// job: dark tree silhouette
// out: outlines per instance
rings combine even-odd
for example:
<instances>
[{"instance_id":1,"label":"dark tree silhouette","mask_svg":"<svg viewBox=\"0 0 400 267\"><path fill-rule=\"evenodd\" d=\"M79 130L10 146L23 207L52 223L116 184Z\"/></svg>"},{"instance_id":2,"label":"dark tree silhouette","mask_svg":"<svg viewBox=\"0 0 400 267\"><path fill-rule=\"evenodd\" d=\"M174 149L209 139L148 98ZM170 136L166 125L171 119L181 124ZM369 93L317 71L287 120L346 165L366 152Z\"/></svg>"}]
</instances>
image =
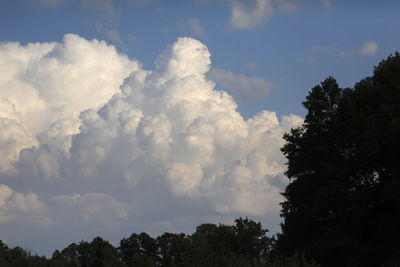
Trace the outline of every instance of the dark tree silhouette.
<instances>
[{"instance_id":1,"label":"dark tree silhouette","mask_svg":"<svg viewBox=\"0 0 400 267\"><path fill-rule=\"evenodd\" d=\"M122 260L127 266L156 266L157 260L158 262L157 245L156 240L148 235L147 233L142 233L138 235L134 233L129 238L125 238L120 241L120 245L118 249Z\"/></svg>"},{"instance_id":2,"label":"dark tree silhouette","mask_svg":"<svg viewBox=\"0 0 400 267\"><path fill-rule=\"evenodd\" d=\"M190 256L192 247L191 240L184 234L179 234L165 233L157 238L157 242L159 251L160 259L160 264L163 266L186 266L191 260Z\"/></svg>"},{"instance_id":3,"label":"dark tree silhouette","mask_svg":"<svg viewBox=\"0 0 400 267\"><path fill-rule=\"evenodd\" d=\"M374 70L374 75L357 83L354 89L341 89L333 78L329 77L319 85L313 88L303 104L308 113L302 126L292 130L284 136L286 143L282 150L288 160L288 169L286 173L291 181L284 193L286 200L282 205L282 214L284 221L278 243L278 247L282 253L289 255L297 250L308 256L314 258L324 266L378 266L399 257L399 247L400 203L398 195L400 188L399 165L396 159L400 151L400 55L396 53L380 63Z\"/></svg>"}]
</instances>

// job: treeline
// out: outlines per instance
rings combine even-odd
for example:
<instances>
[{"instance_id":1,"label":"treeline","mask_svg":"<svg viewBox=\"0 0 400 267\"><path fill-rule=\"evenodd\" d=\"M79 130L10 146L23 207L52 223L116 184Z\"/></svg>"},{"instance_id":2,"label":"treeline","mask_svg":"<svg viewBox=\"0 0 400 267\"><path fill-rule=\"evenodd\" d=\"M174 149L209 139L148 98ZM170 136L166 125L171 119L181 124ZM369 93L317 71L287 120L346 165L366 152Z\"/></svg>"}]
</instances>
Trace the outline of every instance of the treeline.
<instances>
[{"instance_id":1,"label":"treeline","mask_svg":"<svg viewBox=\"0 0 400 267\"><path fill-rule=\"evenodd\" d=\"M299 254L295 254L288 257L278 256L275 252L275 238L266 236L267 230L262 228L261 224L248 219L238 218L233 226L209 224L203 224L197 227L196 232L192 235L165 233L160 236L153 238L146 233L134 234L121 240L117 249L107 241L98 236L90 242L82 241L78 244L72 243L61 251L56 250L50 259L31 254L23 249L18 247L10 249L0 241L0 266L5 267L11 266L32 267L104 267L163 266L235 266L239 267L254 266L267 266L276 267L280 266L295 267L314 267L319 266L314 262L308 260Z\"/></svg>"},{"instance_id":2,"label":"treeline","mask_svg":"<svg viewBox=\"0 0 400 267\"><path fill-rule=\"evenodd\" d=\"M61 251L55 251L50 259L33 255L18 247L11 249L0 242L0 266L81 266L238 266L272 266L303 267L312 266L335 267L391 267L400 266L400 53L395 53L382 61L374 70L373 76L363 79L352 88L340 88L335 79L330 77L312 89L303 104L308 111L303 124L283 136L286 142L282 150L288 161L286 174L290 181L283 194L285 200L282 204L282 230L276 237L268 237L260 224L246 218L237 219L234 226L207 224L200 225L192 235L166 233L154 239L145 233L135 234L121 240L117 248L99 237L90 242L73 243Z\"/></svg>"}]
</instances>

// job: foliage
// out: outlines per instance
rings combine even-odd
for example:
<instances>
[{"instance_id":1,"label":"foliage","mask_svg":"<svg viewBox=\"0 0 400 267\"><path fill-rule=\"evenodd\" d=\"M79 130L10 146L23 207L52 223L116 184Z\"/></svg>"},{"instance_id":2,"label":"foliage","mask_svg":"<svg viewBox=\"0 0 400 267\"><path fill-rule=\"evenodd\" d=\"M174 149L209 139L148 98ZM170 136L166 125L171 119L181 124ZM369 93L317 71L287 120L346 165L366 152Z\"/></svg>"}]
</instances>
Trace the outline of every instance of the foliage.
<instances>
[{"instance_id":1,"label":"foliage","mask_svg":"<svg viewBox=\"0 0 400 267\"><path fill-rule=\"evenodd\" d=\"M50 259L31 255L20 247L10 249L0 241L0 266L5 267L13 266L52 267L81 267L158 266L204 266L217 267L221 266L254 267L263 266L314 267L318 265L312 265L301 255L295 255L286 258L274 255L272 251L276 239L266 236L267 230L262 228L260 224L248 219L238 218L233 226L209 224L203 224L197 227L196 232L192 235L165 233L154 239L146 233L138 234L134 233L130 236L121 240L118 249L99 237L94 238L91 243L82 240L79 244L73 243L61 251L56 250Z\"/></svg>"},{"instance_id":2,"label":"foliage","mask_svg":"<svg viewBox=\"0 0 400 267\"><path fill-rule=\"evenodd\" d=\"M378 266L399 256L400 201L397 195L400 191L399 166L396 159L400 150L400 54L396 53L380 63L374 70L374 75L357 83L354 89L341 89L331 76L312 89L303 105L308 111L304 124L284 136L286 143L282 150L288 160L288 169L286 173L291 181L284 193L286 200L282 205L282 214L284 221L278 243L279 252L287 255L297 250L309 257L313 257L324 266Z\"/></svg>"}]
</instances>

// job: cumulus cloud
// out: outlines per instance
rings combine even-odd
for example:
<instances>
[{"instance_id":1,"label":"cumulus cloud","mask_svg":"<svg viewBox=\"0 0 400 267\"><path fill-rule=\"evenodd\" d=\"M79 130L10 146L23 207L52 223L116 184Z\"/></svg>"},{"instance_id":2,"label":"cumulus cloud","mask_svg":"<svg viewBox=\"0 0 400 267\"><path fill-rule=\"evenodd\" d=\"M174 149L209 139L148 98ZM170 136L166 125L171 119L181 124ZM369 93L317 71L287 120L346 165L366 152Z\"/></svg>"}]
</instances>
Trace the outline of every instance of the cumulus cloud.
<instances>
[{"instance_id":1,"label":"cumulus cloud","mask_svg":"<svg viewBox=\"0 0 400 267\"><path fill-rule=\"evenodd\" d=\"M78 133L78 115L84 110L91 108L98 108L105 104L111 96L119 91L118 87L122 84L124 78L133 70L138 69L138 63L129 61L127 57L118 55L115 48L97 40L89 41L72 34L64 36L64 42L59 44L54 43L30 44L23 46L17 43L5 43L0 46L0 67L4 74L0 80L1 97L0 102L1 152L0 157L7 157L7 160L2 160L0 164L1 169L7 168L11 162L17 160L21 149L38 146L37 139L45 135L52 138L69 139L71 134ZM56 144L65 147L61 141Z\"/></svg>"},{"instance_id":2,"label":"cumulus cloud","mask_svg":"<svg viewBox=\"0 0 400 267\"><path fill-rule=\"evenodd\" d=\"M303 121L296 115L283 116L279 120L273 111L263 111L246 121L237 111L237 104L227 92L215 88L215 83L238 84L244 88L231 86L239 97L263 97L272 85L268 82L257 78L234 74L221 70L213 70L210 76L206 76L210 69L210 54L206 46L195 39L181 38L166 48L156 60L154 70L144 70L138 62L118 53L114 47L102 41L85 39L68 33L61 43L39 43L23 45L16 43L4 43L0 45L0 92L2 97L0 103L0 212L1 236L9 240L19 240L24 245L29 245L48 253L51 248L66 246L66 240L99 235L114 241L134 231L145 231L158 234L165 231L193 231L197 224L209 221L217 222L241 216L256 216L269 228L277 229L279 221L279 203L282 199L280 194L286 182L284 160L279 148L283 145L282 134ZM14 234L13 223L18 223L24 230L24 240ZM58 237L47 240L37 248L37 240L51 233ZM33 218L42 228L29 231L32 220L24 218Z\"/></svg>"},{"instance_id":3,"label":"cumulus cloud","mask_svg":"<svg viewBox=\"0 0 400 267\"><path fill-rule=\"evenodd\" d=\"M22 149L37 145L37 142L30 132L21 124L15 119L10 119L6 117L2 117L0 120L0 170L9 169L11 162L15 161L19 158L19 153Z\"/></svg>"},{"instance_id":4,"label":"cumulus cloud","mask_svg":"<svg viewBox=\"0 0 400 267\"><path fill-rule=\"evenodd\" d=\"M251 99L256 99L265 98L273 87L274 87L272 83L260 78L256 77L248 77L244 75L240 74L234 74L231 72L216 68L215 68L210 71L208 77L215 82L223 87L231 90L233 95L237 100L241 101ZM254 67L254 65L250 65L250 67Z\"/></svg>"}]
</instances>

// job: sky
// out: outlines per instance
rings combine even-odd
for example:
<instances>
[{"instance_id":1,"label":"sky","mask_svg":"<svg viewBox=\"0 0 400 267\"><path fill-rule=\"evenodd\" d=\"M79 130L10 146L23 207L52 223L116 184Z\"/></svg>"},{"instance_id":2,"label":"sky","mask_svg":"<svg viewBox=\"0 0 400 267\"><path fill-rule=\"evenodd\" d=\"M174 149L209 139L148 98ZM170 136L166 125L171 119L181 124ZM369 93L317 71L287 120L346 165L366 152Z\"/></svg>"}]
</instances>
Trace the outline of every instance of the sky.
<instances>
[{"instance_id":1,"label":"sky","mask_svg":"<svg viewBox=\"0 0 400 267\"><path fill-rule=\"evenodd\" d=\"M192 234L200 223L219 223L232 224L235 218L246 216L261 223L273 233L279 232L281 193L287 184L285 159L280 150L284 143L282 134L301 124L306 113L301 105L310 90L329 76L335 77L341 87L351 87L363 78L372 75L373 69L381 60L399 49L400 3L393 1L285 0L81 0L0 0L0 239L12 246L18 245L35 253L47 255L72 243L101 236L116 245L120 239L133 233L148 232L154 236L167 232Z\"/></svg>"}]
</instances>

